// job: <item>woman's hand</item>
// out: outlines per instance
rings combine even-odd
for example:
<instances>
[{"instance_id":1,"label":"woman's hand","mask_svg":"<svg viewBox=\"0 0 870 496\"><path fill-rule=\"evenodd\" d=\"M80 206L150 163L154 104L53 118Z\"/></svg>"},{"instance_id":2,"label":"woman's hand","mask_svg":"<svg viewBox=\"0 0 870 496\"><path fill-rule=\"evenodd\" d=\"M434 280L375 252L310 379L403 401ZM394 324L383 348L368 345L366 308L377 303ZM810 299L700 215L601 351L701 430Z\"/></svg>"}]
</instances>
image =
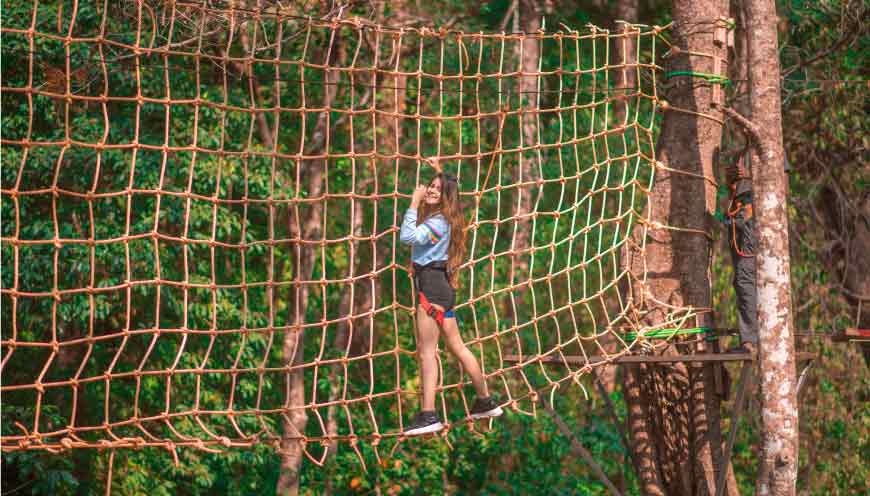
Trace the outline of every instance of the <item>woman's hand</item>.
<instances>
[{"instance_id":1,"label":"woman's hand","mask_svg":"<svg viewBox=\"0 0 870 496\"><path fill-rule=\"evenodd\" d=\"M413 193L410 208L417 209L418 207L425 197L427 193L427 186L423 185L418 185Z\"/></svg>"}]
</instances>

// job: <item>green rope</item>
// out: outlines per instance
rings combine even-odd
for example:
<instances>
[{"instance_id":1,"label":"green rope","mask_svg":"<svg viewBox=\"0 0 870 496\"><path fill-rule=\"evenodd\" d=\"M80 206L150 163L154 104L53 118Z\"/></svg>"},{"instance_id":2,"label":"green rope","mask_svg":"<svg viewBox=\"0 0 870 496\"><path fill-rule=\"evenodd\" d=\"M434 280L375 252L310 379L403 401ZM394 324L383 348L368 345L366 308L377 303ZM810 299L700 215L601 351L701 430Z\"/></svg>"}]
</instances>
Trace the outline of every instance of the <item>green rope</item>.
<instances>
[{"instance_id":1,"label":"green rope","mask_svg":"<svg viewBox=\"0 0 870 496\"><path fill-rule=\"evenodd\" d=\"M665 74L665 77L669 79L673 77L682 76L694 77L702 79L712 84L719 84L725 86L730 86L731 82L730 79L724 76L710 73L697 72L691 71L672 71Z\"/></svg>"},{"instance_id":2,"label":"green rope","mask_svg":"<svg viewBox=\"0 0 870 496\"><path fill-rule=\"evenodd\" d=\"M679 336L711 333L714 340L716 334L711 332L714 330L708 327L707 327L697 327L681 329L674 328L654 329L643 333L642 337L646 339L667 339L675 336ZM629 341L633 341L638 338L638 334L634 332L625 333L625 339ZM706 338L711 340L711 335Z\"/></svg>"}]
</instances>

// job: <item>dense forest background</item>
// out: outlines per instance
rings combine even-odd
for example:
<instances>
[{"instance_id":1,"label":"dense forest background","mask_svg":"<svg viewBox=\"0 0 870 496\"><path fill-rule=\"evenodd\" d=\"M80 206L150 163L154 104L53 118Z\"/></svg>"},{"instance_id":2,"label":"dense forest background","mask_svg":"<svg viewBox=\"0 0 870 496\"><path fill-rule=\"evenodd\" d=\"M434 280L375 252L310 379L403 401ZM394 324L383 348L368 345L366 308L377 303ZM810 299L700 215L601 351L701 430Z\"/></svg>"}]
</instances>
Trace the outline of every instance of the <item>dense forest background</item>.
<instances>
[{"instance_id":1,"label":"dense forest background","mask_svg":"<svg viewBox=\"0 0 870 496\"><path fill-rule=\"evenodd\" d=\"M795 329L823 334L852 326L870 327L870 309L859 314L858 302L870 292L866 278L870 245L870 203L866 107L868 38L864 21L868 7L861 1L779 1L785 150L789 163L792 275ZM449 433L449 442L413 439L379 464L370 449L362 447L368 470L364 471L353 451L342 444L323 468L305 461L299 489L305 494L531 494L606 494L606 490L570 448L570 443L545 413L535 418L510 412L486 433L460 426ZM866 489L870 451L870 376L859 349L814 336L801 336L798 348L820 353L801 391L801 455L798 488L807 494L857 494ZM165 449L118 450L113 460L112 491L121 494L272 494L281 471L279 458L268 445L218 454L182 448L178 467ZM135 177L130 178L130 151L105 150L99 187L104 191L122 191L130 181L143 190L161 184L169 190L240 196L291 198L294 178L275 175L269 160L251 160L243 182L237 165L200 157L193 186L185 184L191 174L185 167L169 168L168 177L160 178L160 152L141 152ZM5 193L1 206L3 238L52 239L56 207L62 238L83 238L91 228L99 239L151 230L155 198L142 196L130 217L125 199L95 202L98 222L90 227L87 203L61 198L54 208L49 195L19 199L24 232L16 233L15 209ZM3 454L4 494L97 494L105 490L109 459L106 451L76 450L59 454L19 452ZM204 290L182 308L180 292L166 291L162 305L154 305L155 294L144 288L134 295L133 319L141 328L153 324L155 307L164 328L217 319L218 328L263 327L287 323L269 321L272 295L251 290L241 314L238 295L228 290L215 304ZM513 1L485 2L363 2L350 5L347 12L391 26L444 26L469 32L511 30ZM638 492L631 464L601 399L572 386L559 391L555 407L610 476L629 494ZM63 140L66 121L78 140L96 142L105 131L99 105L81 106L66 116L63 105L50 98L36 98L32 123L23 97L5 92L2 98L3 139ZM93 151L71 147L57 175L58 149L33 149L22 170L21 147L3 146L2 188L38 189L54 178L73 191L87 191L94 180ZM637 23L665 25L669 20L669 2L531 1L550 26L584 27L589 22L608 28L619 15L636 15ZM64 247L58 271L53 263L53 246L23 250L18 266L18 290L29 291L84 287L91 276L87 246ZM183 235L237 239L244 232L252 239L265 239L269 212L224 206L216 217L207 202L193 203ZM98 280L105 286L123 283L129 256L134 279L154 278L154 264L185 257L178 245L167 243L154 255L149 241L131 242L128 254L120 243L98 247ZM162 143L167 130L161 105L144 105L138 115L134 103L112 109L111 143L137 138L146 143ZM753 398L740 426L733 461L741 493L753 491L760 429L759 406ZM266 147L262 129L252 130L248 114L231 115L225 120L204 110L200 127L202 145L216 147L225 125L231 148ZM198 70L209 77L195 89L188 71L169 74L174 99L200 92L204 99L221 99L229 83L228 100L248 105L249 88L207 67ZM716 318L721 327L735 327L730 261L723 231L718 234L713 265ZM3 36L3 87L26 86L29 48L23 36ZM18 340L45 340L53 305L48 297L17 308ZM63 91L63 42L42 40L34 78L49 90ZM72 297L57 306L61 337L83 336L89 319L88 299ZM244 264L250 280L265 280L264 252L255 252L246 260L232 252L218 259L218 281L232 281ZM3 384L33 382L46 355L19 350L4 368ZM14 420L32 416L34 395L12 393L3 396L3 435L15 434ZM191 252L191 266L163 265L165 280L184 275L194 282L214 277L205 249ZM125 326L125 295L98 299L94 326L115 329ZM185 206L183 200L165 195L160 232L181 237ZM97 426L102 419L104 390L84 389L77 423ZM340 294L313 294L307 311L312 317L337 315L345 306ZM3 2L3 27L27 27L34 5L28 2ZM159 411L165 391L162 382L145 380L136 396L140 409ZM311 263L313 279L342 273L348 253L329 253ZM40 23L61 29L72 2L39 2ZM337 202L326 217L327 229L377 231L374 226L351 226L347 205ZM127 62L110 67L113 94L133 92L137 83ZM43 415L46 426L67 424L69 412L58 406L71 398L62 394L45 400ZM155 346L149 367L168 367L179 344L166 338ZM142 90L158 97L166 85L161 65L143 72ZM82 3L76 15L82 29L95 29L101 15L91 3ZM82 356L60 356L48 379L69 377ZM334 192L349 188L347 162L336 161L331 179ZM115 31L125 33L123 22L135 23L134 10L113 2ZM414 348L410 337L387 337L357 346ZM406 200L374 209L374 225L390 222ZM2 286L13 287L12 249L4 242ZM252 335L242 360L254 360L268 345L265 337ZM335 6L310 2L298 11L315 17L337 14ZM5 292L2 299L3 339L10 339L11 300ZM298 143L298 124L284 127L279 140L290 150ZM174 114L172 136L190 137L189 118ZM71 50L72 67L86 67L93 54L75 45ZM260 392L243 379L237 402L251 405ZM110 392L117 403L135 397L129 384L119 384ZM325 98L324 87L311 73L310 102ZM378 245L357 247L361 260L377 260ZM385 180L409 191L418 178L397 176ZM376 288L382 293L408 292L407 280ZM375 404L378 417L396 422L390 404ZM202 386L225 392L226 378L210 377ZM106 364L115 350L96 348L93 362ZM72 75L80 89L92 83L87 69ZM150 336L131 338L130 349L148 349ZM431 154L435 128L418 130ZM455 143L461 132L448 127L440 141ZM240 352L237 342L216 343L230 356ZM265 386L266 398L282 397L278 383ZM353 370L360 383L378 382L365 370ZM619 387L610 396L624 416ZM203 405L220 405L223 397L203 397ZM413 357L403 357L401 367L413 371ZM423 64L433 64L438 54L425 52ZM653 120L652 109L640 107L637 114ZM181 165L191 161L183 151L173 158ZM394 322L384 314L381 328L393 329ZM332 386L326 379L318 388L327 396ZM316 117L306 124L309 134L317 128ZM205 340L191 343L191 349L210 346ZM280 307L279 319L288 318L287 306ZM288 93L289 107L301 96ZM396 326L409 327L406 314ZM739 99L739 83L730 96ZM193 384L177 382L176 390Z\"/></svg>"}]
</instances>

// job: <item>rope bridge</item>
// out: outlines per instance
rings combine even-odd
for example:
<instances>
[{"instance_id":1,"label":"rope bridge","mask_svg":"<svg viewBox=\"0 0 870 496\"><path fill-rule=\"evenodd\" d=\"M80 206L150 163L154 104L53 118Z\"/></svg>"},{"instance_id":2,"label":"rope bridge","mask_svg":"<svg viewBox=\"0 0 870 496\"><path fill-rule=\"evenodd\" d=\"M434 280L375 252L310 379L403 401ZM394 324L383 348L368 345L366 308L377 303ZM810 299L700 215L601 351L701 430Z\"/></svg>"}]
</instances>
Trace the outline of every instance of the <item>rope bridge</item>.
<instances>
[{"instance_id":1,"label":"rope bridge","mask_svg":"<svg viewBox=\"0 0 870 496\"><path fill-rule=\"evenodd\" d=\"M645 333L626 296L631 277L622 254L632 245L643 253L648 214L646 202L656 167L654 148L661 28L630 25L616 33L597 28L518 34L386 27L355 19L316 20L274 10L255 10L212 2L42 2L4 9L2 299L3 450L144 447L223 449L297 438L316 463L319 443L346 442L400 442L404 421L418 408L410 250L398 243L398 226L414 185L428 181L436 166L457 174L470 225L456 312L464 335L501 403L533 414L537 397L645 344ZM467 377L442 354L438 407L454 424L468 417ZM693 328L697 309L675 308L660 329ZM567 360L568 356L605 356L607 360ZM533 357L514 364L507 355Z\"/></svg>"}]
</instances>

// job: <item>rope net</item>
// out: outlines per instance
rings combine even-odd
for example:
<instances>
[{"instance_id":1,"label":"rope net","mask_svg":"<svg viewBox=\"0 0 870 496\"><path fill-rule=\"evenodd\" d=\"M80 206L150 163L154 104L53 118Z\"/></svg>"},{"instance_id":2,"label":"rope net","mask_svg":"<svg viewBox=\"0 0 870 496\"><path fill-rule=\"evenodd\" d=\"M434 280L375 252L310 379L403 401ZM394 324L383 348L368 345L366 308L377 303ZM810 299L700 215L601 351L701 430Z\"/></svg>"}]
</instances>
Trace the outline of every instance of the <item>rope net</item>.
<instances>
[{"instance_id":1,"label":"rope net","mask_svg":"<svg viewBox=\"0 0 870 496\"><path fill-rule=\"evenodd\" d=\"M457 174L470 225L456 311L464 339L479 361L500 403L533 414L536 398L637 347L647 331L630 312L630 277L622 252L632 244L632 230L646 230L648 192L653 181L660 29L628 24L617 33L593 27L580 31L492 34L378 26L354 19L317 20L211 2L34 2L30 8L4 6L2 301L3 450L142 447L221 449L298 438L313 461L323 458L310 448L327 441L396 441L418 404L419 374L415 351L410 249L398 243L398 227L414 186L427 181L436 166ZM470 383L456 362L442 352L438 400L442 416L455 423L468 418ZM681 328L696 311L678 307L660 328ZM588 357L584 364L567 361L570 355ZM614 43L629 47L613 58Z\"/></svg>"}]
</instances>

